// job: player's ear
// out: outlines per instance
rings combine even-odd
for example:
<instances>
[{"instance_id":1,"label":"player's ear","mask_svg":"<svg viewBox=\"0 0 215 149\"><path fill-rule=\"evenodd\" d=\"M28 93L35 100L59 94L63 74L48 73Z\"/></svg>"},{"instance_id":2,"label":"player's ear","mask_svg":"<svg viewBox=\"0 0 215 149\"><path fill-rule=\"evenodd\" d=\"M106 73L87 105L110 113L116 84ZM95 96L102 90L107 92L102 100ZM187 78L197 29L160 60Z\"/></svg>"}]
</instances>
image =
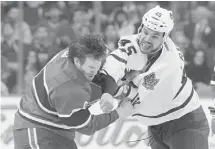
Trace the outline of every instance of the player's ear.
<instances>
[{"instance_id":1,"label":"player's ear","mask_svg":"<svg viewBox=\"0 0 215 149\"><path fill-rule=\"evenodd\" d=\"M74 63L77 68L80 68L81 64L80 59L76 57L74 57Z\"/></svg>"}]
</instances>

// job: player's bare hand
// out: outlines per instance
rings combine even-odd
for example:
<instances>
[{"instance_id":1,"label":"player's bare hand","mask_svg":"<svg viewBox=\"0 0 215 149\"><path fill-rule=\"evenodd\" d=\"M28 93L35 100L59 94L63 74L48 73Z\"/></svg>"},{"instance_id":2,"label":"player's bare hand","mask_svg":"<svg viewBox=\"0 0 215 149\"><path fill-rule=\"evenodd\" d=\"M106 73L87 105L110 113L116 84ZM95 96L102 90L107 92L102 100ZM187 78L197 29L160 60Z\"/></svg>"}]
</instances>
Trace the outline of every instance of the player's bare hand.
<instances>
[{"instance_id":1,"label":"player's bare hand","mask_svg":"<svg viewBox=\"0 0 215 149\"><path fill-rule=\"evenodd\" d=\"M107 94L109 93L104 93L101 97L100 101L99 102L101 110L105 113L108 113L113 110L114 106L114 104L113 100L114 100L112 96L113 95Z\"/></svg>"}]
</instances>

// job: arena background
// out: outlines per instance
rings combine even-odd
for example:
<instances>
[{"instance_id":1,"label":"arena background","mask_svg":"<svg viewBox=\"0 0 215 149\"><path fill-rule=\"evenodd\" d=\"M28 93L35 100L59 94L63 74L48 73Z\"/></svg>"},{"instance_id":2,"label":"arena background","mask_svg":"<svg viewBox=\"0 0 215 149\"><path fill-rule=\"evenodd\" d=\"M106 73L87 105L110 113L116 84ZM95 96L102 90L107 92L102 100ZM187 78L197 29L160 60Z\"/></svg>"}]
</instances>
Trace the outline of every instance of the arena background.
<instances>
[{"instance_id":1,"label":"arena background","mask_svg":"<svg viewBox=\"0 0 215 149\"><path fill-rule=\"evenodd\" d=\"M193 80L193 83L201 98L202 103L209 119L211 121L211 116L207 108L212 102L212 97L215 93L209 84L212 72L215 62L215 1L185 1L181 2L173 1L174 2L162 1L158 2L154 1L137 1L133 2L129 1L101 1L93 2L75 1L63 2L65 1L53 2L40 1L32 2L25 2L1 1L1 139L1 149L13 149L13 137L12 133L13 121L13 116L21 96L28 89L33 77L37 74L50 58L58 52L68 46L71 41L75 39L77 35L81 35L90 32L97 32L103 35L105 41L110 51L116 49L118 40L120 36L136 33L140 23L142 15L151 8L158 4L165 8L172 10L175 22L175 26L171 34L172 39L180 48L185 55L187 75ZM141 141L130 143L127 141L137 140L145 137L146 127L131 119L124 121L119 121L116 123L90 137L78 134L76 140L80 149L83 148L92 148L96 149L100 147L105 148L136 148L147 149L145 141ZM215 136L210 133L210 149L215 149ZM94 113L100 112L99 108L95 104Z\"/></svg>"}]
</instances>

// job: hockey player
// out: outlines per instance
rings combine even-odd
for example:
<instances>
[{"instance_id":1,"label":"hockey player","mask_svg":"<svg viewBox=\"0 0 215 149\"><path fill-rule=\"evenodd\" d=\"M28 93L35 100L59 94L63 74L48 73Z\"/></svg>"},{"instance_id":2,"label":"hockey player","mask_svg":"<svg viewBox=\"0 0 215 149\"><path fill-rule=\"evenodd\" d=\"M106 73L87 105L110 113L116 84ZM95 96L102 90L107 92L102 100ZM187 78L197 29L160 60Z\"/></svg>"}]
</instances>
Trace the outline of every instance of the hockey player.
<instances>
[{"instance_id":1,"label":"hockey player","mask_svg":"<svg viewBox=\"0 0 215 149\"><path fill-rule=\"evenodd\" d=\"M132 106L129 104L125 104L115 110L108 113L97 115L91 114L89 108L94 101L90 102L91 94L93 94L91 90L90 82L94 77L101 65L102 60L106 52L106 48L100 36L94 35L89 35L81 37L78 41L71 44L69 48L60 52L48 62L44 68L34 77L30 91L23 96L20 102L18 110L15 115L14 128L14 143L15 149L27 149L31 148L51 149L76 149L77 147L74 141L75 133L76 131L83 134L90 135L114 122L120 116L126 115L127 112L131 113Z\"/></svg>"},{"instance_id":2,"label":"hockey player","mask_svg":"<svg viewBox=\"0 0 215 149\"><path fill-rule=\"evenodd\" d=\"M134 114L130 114L148 127L149 138L151 139L150 144L152 149L208 149L208 142L209 128L208 121L199 101L199 97L193 87L190 79L186 77L184 70L184 59L183 55L178 49L178 48L170 38L169 35L174 25L172 14L172 12L162 8L159 5L150 10L143 16L141 25L137 34L121 38L119 42L119 48L111 53L106 60L102 71L103 85L103 92L108 93L118 99L130 100L132 105L134 106ZM103 98L100 103L104 112L108 112L104 105L108 105L113 102Z\"/></svg>"}]
</instances>

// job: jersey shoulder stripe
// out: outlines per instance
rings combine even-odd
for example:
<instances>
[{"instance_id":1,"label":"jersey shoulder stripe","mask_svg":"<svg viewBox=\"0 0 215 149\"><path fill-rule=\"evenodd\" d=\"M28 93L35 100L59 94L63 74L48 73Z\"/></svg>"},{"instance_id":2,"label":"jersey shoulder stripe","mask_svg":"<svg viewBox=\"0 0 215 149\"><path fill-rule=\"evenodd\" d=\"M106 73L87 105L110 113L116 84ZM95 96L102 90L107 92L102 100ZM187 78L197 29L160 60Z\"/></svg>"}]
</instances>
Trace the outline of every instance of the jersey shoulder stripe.
<instances>
[{"instance_id":1,"label":"jersey shoulder stripe","mask_svg":"<svg viewBox=\"0 0 215 149\"><path fill-rule=\"evenodd\" d=\"M118 61L125 64L128 62L126 60L120 57L115 54L109 54L116 59Z\"/></svg>"},{"instance_id":2,"label":"jersey shoulder stripe","mask_svg":"<svg viewBox=\"0 0 215 149\"><path fill-rule=\"evenodd\" d=\"M72 123L70 118L70 123L74 124L73 125L69 125L61 123L57 123L53 121L47 120L41 117L35 116L22 110L22 108L19 108L18 110L18 114L23 118L31 122L36 124L45 126L49 128L62 129L77 129L85 127L90 121L92 116L90 114L88 117L86 121L81 120L82 122L82 124L76 123L80 121L72 121ZM78 116L80 120L80 115L78 115Z\"/></svg>"},{"instance_id":3,"label":"jersey shoulder stripe","mask_svg":"<svg viewBox=\"0 0 215 149\"><path fill-rule=\"evenodd\" d=\"M48 99L49 99L49 97L46 90L44 83L44 70L45 69L41 70L37 76L33 79L33 92L32 92L34 97L36 100L40 108L44 111L50 114L57 115L57 113L56 109L52 107Z\"/></svg>"}]
</instances>

